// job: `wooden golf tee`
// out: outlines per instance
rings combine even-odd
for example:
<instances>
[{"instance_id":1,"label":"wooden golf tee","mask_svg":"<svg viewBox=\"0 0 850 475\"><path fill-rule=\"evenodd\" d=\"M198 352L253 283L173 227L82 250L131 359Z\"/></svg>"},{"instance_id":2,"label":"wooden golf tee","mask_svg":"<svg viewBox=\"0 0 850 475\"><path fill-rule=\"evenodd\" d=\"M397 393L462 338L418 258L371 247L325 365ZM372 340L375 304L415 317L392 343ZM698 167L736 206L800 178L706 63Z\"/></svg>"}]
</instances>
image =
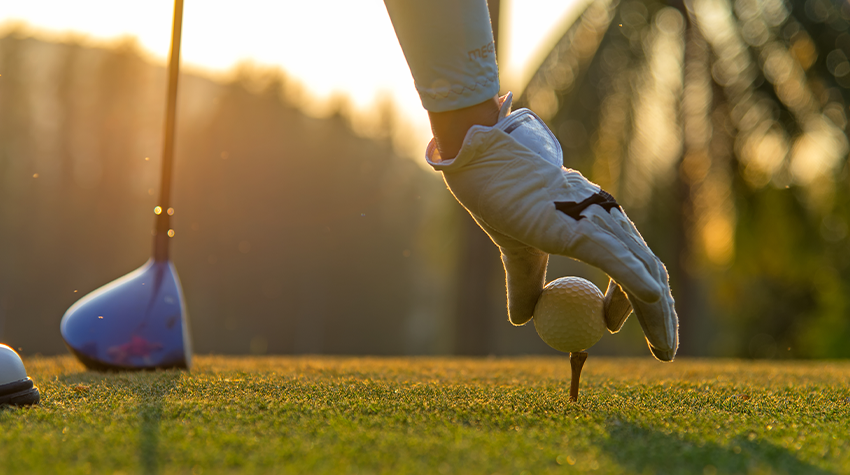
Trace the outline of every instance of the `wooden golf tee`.
<instances>
[{"instance_id":1,"label":"wooden golf tee","mask_svg":"<svg viewBox=\"0 0 850 475\"><path fill-rule=\"evenodd\" d=\"M578 397L580 376L583 365L588 355L586 352L570 352L570 362L572 373L571 379L570 398L570 402L577 402Z\"/></svg>"}]
</instances>

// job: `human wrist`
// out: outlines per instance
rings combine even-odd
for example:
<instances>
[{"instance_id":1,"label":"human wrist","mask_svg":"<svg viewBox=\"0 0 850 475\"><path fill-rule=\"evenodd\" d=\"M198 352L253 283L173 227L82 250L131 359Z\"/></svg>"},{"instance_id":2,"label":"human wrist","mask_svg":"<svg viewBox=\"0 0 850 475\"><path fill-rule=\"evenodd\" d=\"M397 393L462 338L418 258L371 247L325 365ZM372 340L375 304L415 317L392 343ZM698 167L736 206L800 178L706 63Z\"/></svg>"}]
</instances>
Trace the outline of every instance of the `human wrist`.
<instances>
[{"instance_id":1,"label":"human wrist","mask_svg":"<svg viewBox=\"0 0 850 475\"><path fill-rule=\"evenodd\" d=\"M468 130L474 125L493 126L498 121L500 106L498 95L486 101L466 108L442 112L429 112L429 118L436 145L443 160L447 160L453 158L459 153Z\"/></svg>"}]
</instances>

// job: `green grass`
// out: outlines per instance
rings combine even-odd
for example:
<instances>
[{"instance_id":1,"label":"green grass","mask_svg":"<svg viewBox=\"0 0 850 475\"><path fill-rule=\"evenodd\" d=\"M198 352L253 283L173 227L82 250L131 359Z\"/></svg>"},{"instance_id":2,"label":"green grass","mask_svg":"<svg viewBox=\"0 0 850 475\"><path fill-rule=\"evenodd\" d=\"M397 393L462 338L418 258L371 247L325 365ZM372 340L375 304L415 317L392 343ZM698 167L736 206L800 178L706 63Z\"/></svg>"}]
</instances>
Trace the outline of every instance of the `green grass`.
<instances>
[{"instance_id":1,"label":"green grass","mask_svg":"<svg viewBox=\"0 0 850 475\"><path fill-rule=\"evenodd\" d=\"M730 360L682 360L665 365L649 359L607 359L590 356L585 367L579 403L568 402L569 366L567 358L512 358L508 359L271 357L267 358L199 357L192 371L104 374L87 372L70 357L27 359L27 368L43 394L41 406L30 409L0 409L0 473L394 473L457 474L631 473L687 474L850 473L850 362L746 362Z\"/></svg>"}]
</instances>

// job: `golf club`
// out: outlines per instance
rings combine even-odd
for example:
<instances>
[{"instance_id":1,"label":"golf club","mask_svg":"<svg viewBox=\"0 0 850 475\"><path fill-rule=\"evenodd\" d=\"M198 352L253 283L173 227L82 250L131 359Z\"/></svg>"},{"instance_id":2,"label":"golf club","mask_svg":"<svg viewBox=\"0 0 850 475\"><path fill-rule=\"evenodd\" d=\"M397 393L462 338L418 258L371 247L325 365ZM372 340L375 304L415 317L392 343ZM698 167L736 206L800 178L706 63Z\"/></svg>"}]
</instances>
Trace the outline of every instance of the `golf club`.
<instances>
[{"instance_id":1,"label":"golf club","mask_svg":"<svg viewBox=\"0 0 850 475\"><path fill-rule=\"evenodd\" d=\"M142 267L86 295L70 307L63 316L60 327L61 334L72 353L89 369L104 371L190 368L192 355L187 316L181 286L176 270L169 257L169 240L175 232L170 228L170 218L174 211L170 206L170 195L182 20L183 0L176 0L175 4L169 64L161 180L159 203L155 208L155 222L153 255Z\"/></svg>"}]
</instances>

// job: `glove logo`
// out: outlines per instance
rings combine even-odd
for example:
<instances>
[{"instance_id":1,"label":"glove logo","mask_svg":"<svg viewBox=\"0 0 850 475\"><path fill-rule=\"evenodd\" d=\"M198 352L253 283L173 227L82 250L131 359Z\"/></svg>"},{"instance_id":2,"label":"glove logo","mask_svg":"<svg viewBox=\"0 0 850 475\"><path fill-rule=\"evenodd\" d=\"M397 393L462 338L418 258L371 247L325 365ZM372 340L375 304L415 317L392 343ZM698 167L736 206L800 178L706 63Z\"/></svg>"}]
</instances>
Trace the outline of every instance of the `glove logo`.
<instances>
[{"instance_id":1,"label":"glove logo","mask_svg":"<svg viewBox=\"0 0 850 475\"><path fill-rule=\"evenodd\" d=\"M578 221L585 217L580 214L588 207L592 205L597 205L602 206L608 213L613 208L619 208L620 207L612 195L602 190L579 202L554 202L556 209L564 213Z\"/></svg>"}]
</instances>

